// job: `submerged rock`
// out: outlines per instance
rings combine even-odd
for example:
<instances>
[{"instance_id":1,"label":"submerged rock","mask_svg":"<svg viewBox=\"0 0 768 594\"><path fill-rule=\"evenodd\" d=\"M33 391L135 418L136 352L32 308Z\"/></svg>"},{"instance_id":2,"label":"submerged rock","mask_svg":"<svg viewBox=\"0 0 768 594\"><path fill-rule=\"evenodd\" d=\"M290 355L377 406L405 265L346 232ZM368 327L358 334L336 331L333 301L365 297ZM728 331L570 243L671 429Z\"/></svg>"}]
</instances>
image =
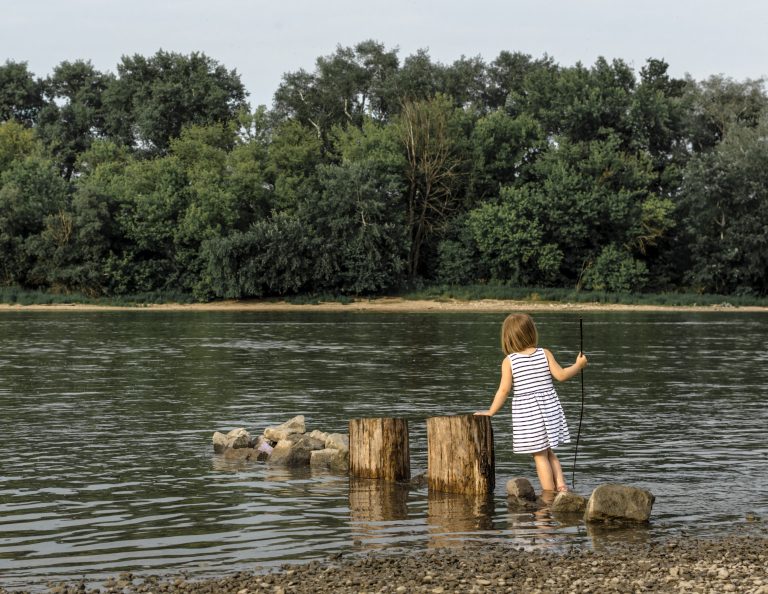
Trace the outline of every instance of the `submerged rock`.
<instances>
[{"instance_id":1,"label":"submerged rock","mask_svg":"<svg viewBox=\"0 0 768 594\"><path fill-rule=\"evenodd\" d=\"M597 487L593 492L586 507L585 520L591 522L622 521L642 523L648 521L655 498L649 491L626 485L609 483Z\"/></svg>"}]
</instances>

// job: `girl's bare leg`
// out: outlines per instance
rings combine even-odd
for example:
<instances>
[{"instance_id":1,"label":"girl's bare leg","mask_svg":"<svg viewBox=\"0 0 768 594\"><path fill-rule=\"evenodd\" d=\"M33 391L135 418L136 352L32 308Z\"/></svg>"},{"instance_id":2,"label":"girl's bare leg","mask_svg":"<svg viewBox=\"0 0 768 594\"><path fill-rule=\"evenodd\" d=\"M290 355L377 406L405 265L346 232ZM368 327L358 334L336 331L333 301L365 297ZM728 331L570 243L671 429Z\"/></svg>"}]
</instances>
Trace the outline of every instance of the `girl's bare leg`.
<instances>
[{"instance_id":1,"label":"girl's bare leg","mask_svg":"<svg viewBox=\"0 0 768 594\"><path fill-rule=\"evenodd\" d=\"M548 458L552 471L556 489L558 490L567 488L566 481L561 465L558 458L551 448L547 450Z\"/></svg>"},{"instance_id":2,"label":"girl's bare leg","mask_svg":"<svg viewBox=\"0 0 768 594\"><path fill-rule=\"evenodd\" d=\"M555 477L553 473L553 469L549 457L549 452L552 450L547 449L533 454L537 473L540 484L543 491L554 491L556 486L555 481Z\"/></svg>"}]
</instances>

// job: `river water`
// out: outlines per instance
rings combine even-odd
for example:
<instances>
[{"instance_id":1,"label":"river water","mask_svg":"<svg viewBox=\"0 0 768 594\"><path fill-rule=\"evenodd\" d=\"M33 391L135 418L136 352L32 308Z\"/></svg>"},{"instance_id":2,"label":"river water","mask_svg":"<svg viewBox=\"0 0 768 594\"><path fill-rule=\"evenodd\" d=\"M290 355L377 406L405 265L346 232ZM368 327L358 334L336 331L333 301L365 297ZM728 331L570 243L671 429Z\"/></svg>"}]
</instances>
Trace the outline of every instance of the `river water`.
<instances>
[{"instance_id":1,"label":"river water","mask_svg":"<svg viewBox=\"0 0 768 594\"><path fill-rule=\"evenodd\" d=\"M398 416L409 420L412 473L426 471L426 417L487 409L498 384L501 358L498 335L503 314L441 314L170 312L136 310L116 312L2 312L0 320L0 586L17 587L41 584L50 578L99 580L123 571L208 576L369 549L416 550L434 546L458 546L470 539L502 540L523 547L607 547L616 542L656 540L683 534L705 537L746 530L765 531L768 514L768 411L764 400L768 383L768 315L757 313L583 313L585 350L591 361L584 375L585 406L575 473L575 491L587 495L602 482L622 482L650 490L657 496L649 527L597 530L576 518L506 509L505 484L510 477L527 476L538 487L530 456L512 455L509 405L494 418L497 486L492 498L480 501L349 479L327 472L273 468L263 463L230 463L212 454L211 433L244 426L254 435L297 414L305 414L308 428L345 433L350 417ZM579 313L560 312L536 314L541 345L551 349L562 364L570 364L579 349ZM576 378L557 386L574 437L577 433L581 402L581 382ZM572 478L574 443L558 449L569 483Z\"/></svg>"}]
</instances>

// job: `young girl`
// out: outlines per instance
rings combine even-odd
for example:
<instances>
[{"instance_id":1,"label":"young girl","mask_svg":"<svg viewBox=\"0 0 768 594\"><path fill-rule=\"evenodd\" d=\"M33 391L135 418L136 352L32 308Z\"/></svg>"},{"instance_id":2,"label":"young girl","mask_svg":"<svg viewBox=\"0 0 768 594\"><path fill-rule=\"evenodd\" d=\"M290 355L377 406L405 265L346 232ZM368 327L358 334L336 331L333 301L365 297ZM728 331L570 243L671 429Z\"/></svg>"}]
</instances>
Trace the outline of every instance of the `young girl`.
<instances>
[{"instance_id":1,"label":"young girl","mask_svg":"<svg viewBox=\"0 0 768 594\"><path fill-rule=\"evenodd\" d=\"M563 411L552 381L553 377L559 381L564 381L572 377L587 365L587 358L581 352L573 365L562 369L549 350L537 347L538 334L532 318L525 314L511 314L503 322L501 334L502 350L506 356L501 365L501 381L491 406L487 411L480 411L474 414L492 416L501 409L513 387L512 411L513 449L514 453L532 453L535 462L537 474L543 491L568 491L561 465L553 449L561 443L569 443L570 437Z\"/></svg>"}]
</instances>

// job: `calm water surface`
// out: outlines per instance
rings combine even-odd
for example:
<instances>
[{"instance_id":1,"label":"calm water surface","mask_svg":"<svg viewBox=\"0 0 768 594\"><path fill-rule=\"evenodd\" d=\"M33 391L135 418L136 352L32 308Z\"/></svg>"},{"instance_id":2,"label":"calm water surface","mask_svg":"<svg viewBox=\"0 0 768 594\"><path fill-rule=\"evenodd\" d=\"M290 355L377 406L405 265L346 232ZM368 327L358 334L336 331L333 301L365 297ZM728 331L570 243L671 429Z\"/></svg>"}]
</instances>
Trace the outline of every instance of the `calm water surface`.
<instances>
[{"instance_id":1,"label":"calm water surface","mask_svg":"<svg viewBox=\"0 0 768 594\"><path fill-rule=\"evenodd\" d=\"M606 547L617 541L656 540L683 533L704 536L750 530L764 533L768 515L768 464L766 389L768 385L768 315L721 313L583 313L588 367L585 374L586 402L576 470L576 491L586 494L603 482L623 482L651 490L657 497L650 527L632 530L597 530L572 517L507 510L504 483L513 476L536 477L531 458L511 453L509 407L495 417L497 486L493 498L481 501L350 480L330 473L272 468L262 463L230 463L212 455L211 433L243 426L255 434L294 415L305 414L309 429L346 432L349 417L402 416L409 419L413 474L426 470L426 417L487 409L497 386L501 354L497 345L501 314L208 313L139 311L90 313L0 312L0 577L0 586L20 587L55 578L100 580L119 571L210 575L375 548L417 550L432 546L458 546L470 539L500 540L524 547ZM578 314L537 314L542 343L567 365L575 358L579 342ZM574 436L578 426L581 392L578 378L557 386ZM572 443L558 450L570 481L574 450ZM764 521L748 522L753 513Z\"/></svg>"}]
</instances>

